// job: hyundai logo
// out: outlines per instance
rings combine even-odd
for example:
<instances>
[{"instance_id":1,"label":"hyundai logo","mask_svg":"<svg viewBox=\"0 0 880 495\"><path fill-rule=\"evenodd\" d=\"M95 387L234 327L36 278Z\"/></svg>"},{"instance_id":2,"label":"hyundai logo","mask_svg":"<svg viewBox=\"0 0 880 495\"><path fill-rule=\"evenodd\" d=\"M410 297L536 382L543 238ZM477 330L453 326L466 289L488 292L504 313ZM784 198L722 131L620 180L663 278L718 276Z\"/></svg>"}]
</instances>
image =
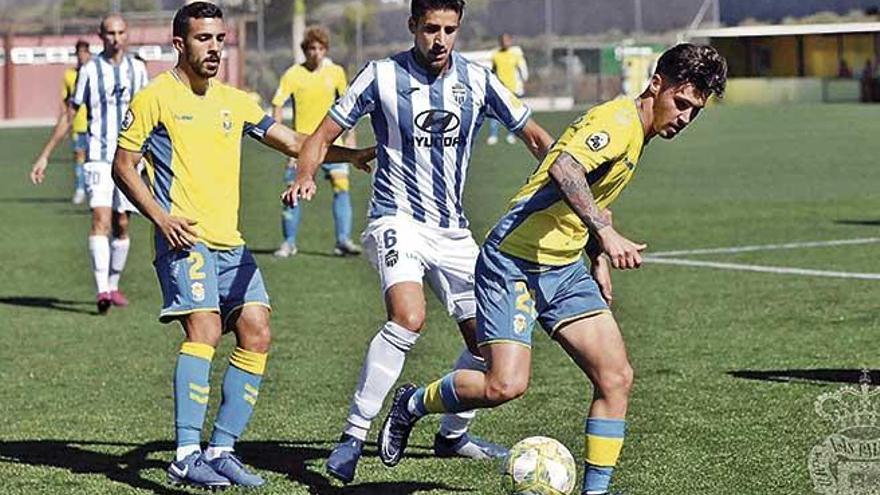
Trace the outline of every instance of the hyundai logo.
<instances>
[{"instance_id":1,"label":"hyundai logo","mask_svg":"<svg viewBox=\"0 0 880 495\"><path fill-rule=\"evenodd\" d=\"M431 109L418 114L415 119L415 125L423 131L436 134L442 134L456 130L460 124L460 120L458 116L451 112L445 110Z\"/></svg>"}]
</instances>

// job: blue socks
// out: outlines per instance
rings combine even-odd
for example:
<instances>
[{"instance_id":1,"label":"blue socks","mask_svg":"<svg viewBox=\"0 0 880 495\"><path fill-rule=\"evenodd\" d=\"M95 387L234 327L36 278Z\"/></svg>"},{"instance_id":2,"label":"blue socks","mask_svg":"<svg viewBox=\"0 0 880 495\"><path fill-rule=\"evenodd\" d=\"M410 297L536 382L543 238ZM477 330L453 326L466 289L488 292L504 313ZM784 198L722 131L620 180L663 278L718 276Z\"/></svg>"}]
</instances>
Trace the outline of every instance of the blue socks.
<instances>
[{"instance_id":1,"label":"blue socks","mask_svg":"<svg viewBox=\"0 0 880 495\"><path fill-rule=\"evenodd\" d=\"M231 449L244 431L250 419L259 394L259 390L267 359L267 354L248 351L237 346L231 355L222 388L222 400L215 423L210 443L211 447L227 447ZM210 345L185 341L181 347L176 366L174 381L176 442L178 447L200 445L202 429L207 410L210 392L209 381L211 363L215 350Z\"/></svg>"},{"instance_id":2,"label":"blue socks","mask_svg":"<svg viewBox=\"0 0 880 495\"><path fill-rule=\"evenodd\" d=\"M85 185L84 170L82 163L75 163L75 169L74 167L75 177L75 190L84 190Z\"/></svg>"},{"instance_id":3,"label":"blue socks","mask_svg":"<svg viewBox=\"0 0 880 495\"><path fill-rule=\"evenodd\" d=\"M349 180L347 174L330 175L334 195L332 209L335 227L335 236L337 244L350 240L352 229L352 209L349 188ZM284 241L290 245L296 245L297 234L302 214L300 204L296 207L285 207L282 212L282 230ZM291 183L295 178L295 169L285 168L285 183Z\"/></svg>"},{"instance_id":4,"label":"blue socks","mask_svg":"<svg viewBox=\"0 0 880 495\"><path fill-rule=\"evenodd\" d=\"M301 217L301 206L299 205L295 207L284 207L282 214L282 231L285 242L292 246L296 246L297 232Z\"/></svg>"},{"instance_id":5,"label":"blue socks","mask_svg":"<svg viewBox=\"0 0 880 495\"><path fill-rule=\"evenodd\" d=\"M190 445L199 445L202 428L206 414L210 391L209 382L210 367L214 352L214 348L206 344L190 342L183 342L178 357L174 379L175 413L176 443L178 447Z\"/></svg>"},{"instance_id":6,"label":"blue socks","mask_svg":"<svg viewBox=\"0 0 880 495\"><path fill-rule=\"evenodd\" d=\"M334 193L333 206L333 212L335 227L336 242L341 243L350 239L352 226L352 211L350 193L347 190Z\"/></svg>"},{"instance_id":7,"label":"blue socks","mask_svg":"<svg viewBox=\"0 0 880 495\"><path fill-rule=\"evenodd\" d=\"M231 355L229 364L224 378L221 403L210 442L210 447L231 447L244 431L250 419L259 394L259 389L266 364L267 354L248 351L237 346Z\"/></svg>"}]
</instances>

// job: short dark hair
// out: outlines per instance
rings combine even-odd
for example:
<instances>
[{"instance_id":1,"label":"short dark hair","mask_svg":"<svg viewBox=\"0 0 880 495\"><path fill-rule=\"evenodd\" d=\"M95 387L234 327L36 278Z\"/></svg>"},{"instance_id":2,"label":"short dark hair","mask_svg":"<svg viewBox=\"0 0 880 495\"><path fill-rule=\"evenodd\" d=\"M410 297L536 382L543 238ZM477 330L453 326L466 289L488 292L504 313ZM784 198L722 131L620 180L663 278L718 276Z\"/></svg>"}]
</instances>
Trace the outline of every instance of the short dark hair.
<instances>
[{"instance_id":1,"label":"short dark hair","mask_svg":"<svg viewBox=\"0 0 880 495\"><path fill-rule=\"evenodd\" d=\"M79 51L82 49L89 50L90 46L88 42L80 39L75 44L75 51Z\"/></svg>"},{"instance_id":2,"label":"short dark hair","mask_svg":"<svg viewBox=\"0 0 880 495\"><path fill-rule=\"evenodd\" d=\"M189 19L215 18L224 18L221 9L215 4L203 1L196 1L183 6L176 13L173 20L173 37L185 38L189 31Z\"/></svg>"},{"instance_id":3,"label":"short dark hair","mask_svg":"<svg viewBox=\"0 0 880 495\"><path fill-rule=\"evenodd\" d=\"M706 45L696 45L688 43L682 43L671 48L662 54L657 63L655 73L675 84L690 83L707 96L714 94L719 97L723 96L725 90L727 77L727 63L724 57L713 47Z\"/></svg>"},{"instance_id":4,"label":"short dark hair","mask_svg":"<svg viewBox=\"0 0 880 495\"><path fill-rule=\"evenodd\" d=\"M411 17L416 20L421 19L428 11L437 10L451 10L458 13L459 18L461 18L464 12L466 0L411 0Z\"/></svg>"}]
</instances>

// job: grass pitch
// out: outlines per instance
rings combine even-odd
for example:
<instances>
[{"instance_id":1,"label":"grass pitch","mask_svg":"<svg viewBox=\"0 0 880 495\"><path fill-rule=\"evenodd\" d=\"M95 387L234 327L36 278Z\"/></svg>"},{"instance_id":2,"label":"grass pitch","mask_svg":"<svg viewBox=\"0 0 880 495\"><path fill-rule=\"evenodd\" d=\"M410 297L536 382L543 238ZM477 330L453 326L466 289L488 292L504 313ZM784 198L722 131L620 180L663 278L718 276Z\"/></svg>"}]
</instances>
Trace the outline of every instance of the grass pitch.
<instances>
[{"instance_id":1,"label":"grass pitch","mask_svg":"<svg viewBox=\"0 0 880 495\"><path fill-rule=\"evenodd\" d=\"M639 271L615 274L615 313L624 331L637 378L629 416L629 432L614 486L631 494L806 494L813 490L806 462L810 449L838 429L814 414L814 399L856 377L860 368L878 368L877 336L880 325L880 281L647 264ZM181 336L177 328L156 322L161 297L151 264L151 230L143 218L133 221L133 247L122 283L133 305L100 318L94 314L93 287L87 256L88 209L69 204L71 176L67 149L56 152L47 183L37 188L26 182L26 172L49 130L0 130L0 203L3 213L0 289L0 318L4 342L0 353L0 493L179 493L164 483L164 469L173 452L172 371ZM383 468L370 444L354 484L344 488L326 478L322 465L342 426L366 345L385 318L376 276L364 260L330 258L333 240L329 184L319 182L319 197L305 209L297 258L276 261L269 253L279 244L282 157L256 145L245 147L241 227L264 273L272 300L274 345L258 409L238 451L269 480L265 494L500 494L496 464L431 458L428 454L437 419L422 421L411 441L411 456L394 470ZM635 180L615 206L615 225L626 236L649 243L649 252L874 237L880 229L880 146L877 107L831 105L818 106L711 108L675 142L656 140L648 146ZM579 457L589 385L561 350L537 331L532 386L524 399L478 415L472 432L509 445L526 436L547 435L561 440ZM536 165L521 146L480 144L472 166L465 202L478 240L504 211L507 200ZM880 244L695 255L687 259L844 272L880 273ZM421 383L444 374L459 352L461 338L431 295L426 334L409 357L403 378ZM370 188L366 176L353 171L356 232L362 228ZM214 396L208 418L215 414L220 382L232 341L226 338L214 362ZM544 114L537 119L558 134L574 114Z\"/></svg>"}]
</instances>

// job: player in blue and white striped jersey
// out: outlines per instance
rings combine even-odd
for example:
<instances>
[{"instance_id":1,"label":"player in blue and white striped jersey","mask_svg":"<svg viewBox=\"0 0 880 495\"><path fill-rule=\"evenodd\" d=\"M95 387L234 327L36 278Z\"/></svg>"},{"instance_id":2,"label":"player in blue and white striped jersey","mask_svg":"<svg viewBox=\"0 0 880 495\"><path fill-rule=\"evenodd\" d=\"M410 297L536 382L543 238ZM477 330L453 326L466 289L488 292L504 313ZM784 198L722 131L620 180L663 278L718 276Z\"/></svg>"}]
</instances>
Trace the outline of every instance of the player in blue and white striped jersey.
<instances>
[{"instance_id":1,"label":"player in blue and white striped jersey","mask_svg":"<svg viewBox=\"0 0 880 495\"><path fill-rule=\"evenodd\" d=\"M111 305L124 306L129 303L119 288L119 279L126 263L130 242L128 235L128 213L137 210L115 186L111 174L111 165L116 150L118 133L124 128L129 103L136 92L147 85L149 79L144 62L126 53L128 39L126 22L119 14L111 14L102 19L98 33L103 42L103 51L79 68L75 90L69 101L69 122L79 107L85 106L88 120L86 158L84 165L85 187L92 213L92 222L89 237L89 249L97 290L97 306L100 313L106 312ZM42 182L51 151L67 132L69 125L56 128L44 151L35 163L30 178L36 183Z\"/></svg>"},{"instance_id":2,"label":"player in blue and white striped jersey","mask_svg":"<svg viewBox=\"0 0 880 495\"><path fill-rule=\"evenodd\" d=\"M486 117L494 117L523 140L533 155L542 157L554 140L530 118L530 110L503 86L489 70L470 62L453 50L464 7L464 0L412 0L409 27L414 36L413 49L366 65L301 150L297 179L282 196L288 204L312 197L316 189L313 177L330 144L345 130L353 127L361 117L369 115L377 141L377 169L374 175L368 225L361 238L371 262L378 271L389 317L369 346L342 438L328 460L328 473L345 482L352 480L370 425L401 372L407 352L414 346L425 320L424 278L458 324L468 346L455 363L456 368L485 369L484 363L474 343L475 324L474 269L478 251L462 208L462 195L471 154L479 130ZM505 454L504 449L466 435L472 411L444 418L434 444L435 455L483 458Z\"/></svg>"}]
</instances>

